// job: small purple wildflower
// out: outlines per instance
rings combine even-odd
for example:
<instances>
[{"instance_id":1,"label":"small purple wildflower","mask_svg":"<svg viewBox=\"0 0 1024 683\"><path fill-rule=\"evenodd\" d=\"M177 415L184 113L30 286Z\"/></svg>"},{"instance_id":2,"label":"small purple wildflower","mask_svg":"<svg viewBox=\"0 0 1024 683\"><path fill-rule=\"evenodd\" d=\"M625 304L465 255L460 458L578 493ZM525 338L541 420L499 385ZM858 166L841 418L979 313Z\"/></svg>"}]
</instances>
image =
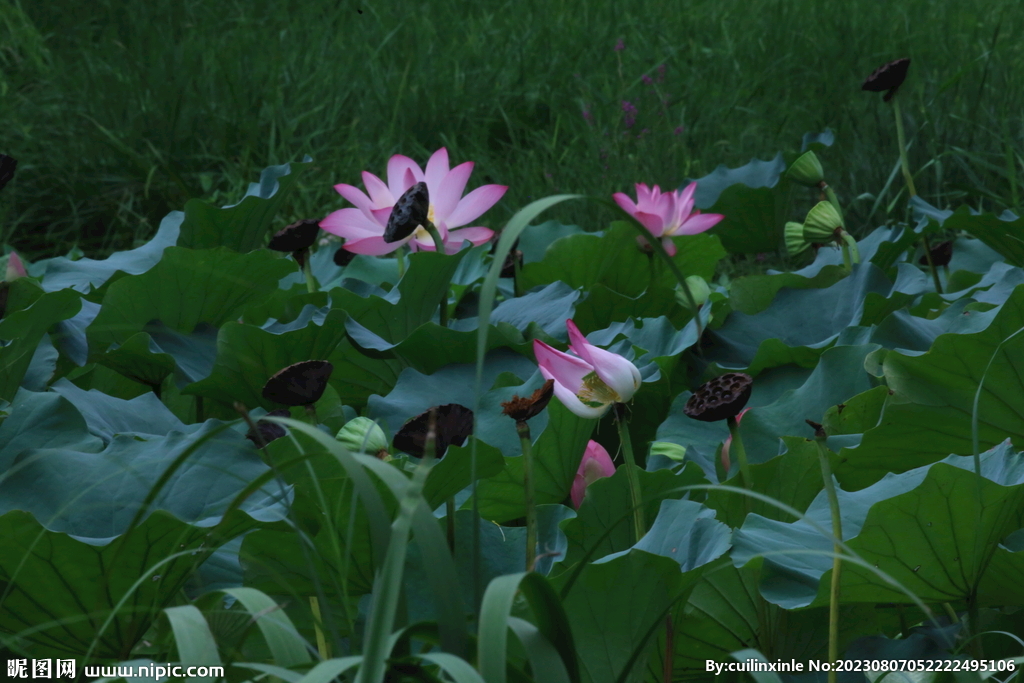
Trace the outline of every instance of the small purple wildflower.
<instances>
[{"instance_id":1,"label":"small purple wildflower","mask_svg":"<svg viewBox=\"0 0 1024 683\"><path fill-rule=\"evenodd\" d=\"M589 109L583 109L582 115L585 120L589 124L593 124L593 115Z\"/></svg>"},{"instance_id":2,"label":"small purple wildflower","mask_svg":"<svg viewBox=\"0 0 1024 683\"><path fill-rule=\"evenodd\" d=\"M615 51L618 52L624 50L624 43L623 39L620 38L617 42L614 48Z\"/></svg>"},{"instance_id":3,"label":"small purple wildflower","mask_svg":"<svg viewBox=\"0 0 1024 683\"><path fill-rule=\"evenodd\" d=\"M653 83L653 79L648 75L646 75L646 74L642 76L642 82L647 85L649 85Z\"/></svg>"},{"instance_id":4,"label":"small purple wildflower","mask_svg":"<svg viewBox=\"0 0 1024 683\"><path fill-rule=\"evenodd\" d=\"M766 260L768 254L764 252L760 253L757 253L755 258L758 262L762 262Z\"/></svg>"},{"instance_id":5,"label":"small purple wildflower","mask_svg":"<svg viewBox=\"0 0 1024 683\"><path fill-rule=\"evenodd\" d=\"M629 128L633 126L635 122L637 112L637 108L633 104L628 101L622 101L621 106L624 113L623 119L626 127Z\"/></svg>"},{"instance_id":6,"label":"small purple wildflower","mask_svg":"<svg viewBox=\"0 0 1024 683\"><path fill-rule=\"evenodd\" d=\"M678 126L678 127L674 129L674 135L679 135L683 133L685 129L684 126Z\"/></svg>"},{"instance_id":7,"label":"small purple wildflower","mask_svg":"<svg viewBox=\"0 0 1024 683\"><path fill-rule=\"evenodd\" d=\"M660 64L657 68L659 76L658 75L657 82L663 82L666 68L665 64Z\"/></svg>"}]
</instances>

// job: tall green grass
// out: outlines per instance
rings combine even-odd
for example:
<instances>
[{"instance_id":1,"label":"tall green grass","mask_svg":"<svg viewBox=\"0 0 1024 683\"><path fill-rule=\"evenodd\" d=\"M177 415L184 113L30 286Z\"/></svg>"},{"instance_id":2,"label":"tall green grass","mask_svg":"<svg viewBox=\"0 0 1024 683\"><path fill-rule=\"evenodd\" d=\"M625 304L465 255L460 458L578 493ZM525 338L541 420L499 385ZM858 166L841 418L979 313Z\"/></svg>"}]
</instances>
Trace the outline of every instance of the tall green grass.
<instances>
[{"instance_id":1,"label":"tall green grass","mask_svg":"<svg viewBox=\"0 0 1024 683\"><path fill-rule=\"evenodd\" d=\"M1024 150L1024 93L1014 79L1024 72L1024 9L1017 0L994 0L821 3L809 0L700 0L657 8L636 0L611 3L437 0L419 3L342 0L200 2L196 0L8 1L0 5L0 148L20 161L17 177L0 196L0 239L36 257L65 251L76 242L91 255L129 246L152 232L162 216L195 195L220 203L236 197L264 166L312 156L317 163L281 220L321 216L343 205L331 186L340 181L360 185L360 170L383 174L388 157L400 152L423 162L436 147L447 146L453 162L478 162L471 186L494 181L511 187L486 221L496 227L530 200L560 192L607 194L644 182L672 186L725 164L732 166L799 146L802 133L832 127L837 141L823 159L855 228L881 223L900 186L894 183L874 215L868 215L898 159L891 114L878 96L860 91L861 81L879 64L904 55L913 59L904 95L912 162L921 195L938 204L967 202L987 210L1021 209ZM607 218L597 208L572 205L556 218L596 228Z\"/></svg>"}]
</instances>

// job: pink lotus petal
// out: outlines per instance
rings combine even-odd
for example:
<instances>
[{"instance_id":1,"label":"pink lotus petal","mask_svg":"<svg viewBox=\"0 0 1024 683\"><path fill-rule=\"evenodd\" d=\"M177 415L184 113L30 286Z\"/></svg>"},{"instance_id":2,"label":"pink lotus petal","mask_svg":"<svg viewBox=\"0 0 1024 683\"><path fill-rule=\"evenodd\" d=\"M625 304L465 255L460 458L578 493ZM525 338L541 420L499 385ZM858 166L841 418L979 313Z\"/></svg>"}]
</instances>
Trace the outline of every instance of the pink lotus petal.
<instances>
[{"instance_id":1,"label":"pink lotus petal","mask_svg":"<svg viewBox=\"0 0 1024 683\"><path fill-rule=\"evenodd\" d=\"M449 156L446 148L442 147L433 153L427 163L425 171L424 178L430 188L433 189L439 188L444 178L449 172Z\"/></svg>"},{"instance_id":2,"label":"pink lotus petal","mask_svg":"<svg viewBox=\"0 0 1024 683\"><path fill-rule=\"evenodd\" d=\"M389 206L379 209L375 209L370 212L369 218L379 225L386 228L389 219L394 207L393 206Z\"/></svg>"},{"instance_id":3,"label":"pink lotus petal","mask_svg":"<svg viewBox=\"0 0 1024 683\"><path fill-rule=\"evenodd\" d=\"M432 193L430 199L434 209L434 222L448 224L447 219L459 204L474 166L473 162L465 162L448 172L435 187L437 188L436 195Z\"/></svg>"},{"instance_id":4,"label":"pink lotus petal","mask_svg":"<svg viewBox=\"0 0 1024 683\"><path fill-rule=\"evenodd\" d=\"M556 383L561 384L571 389L574 396L577 389L583 385L583 378L592 372L593 368L583 360L563 352L558 351L540 340L535 339L533 346L536 359L539 366L546 379L554 379Z\"/></svg>"},{"instance_id":5,"label":"pink lotus petal","mask_svg":"<svg viewBox=\"0 0 1024 683\"><path fill-rule=\"evenodd\" d=\"M618 394L620 402L626 402L630 400L642 383L642 377L634 364L625 358L615 353L588 344L588 350L595 372L602 381Z\"/></svg>"},{"instance_id":6,"label":"pink lotus petal","mask_svg":"<svg viewBox=\"0 0 1024 683\"><path fill-rule=\"evenodd\" d=\"M369 196L373 203L373 207L378 209L383 207L392 206L397 199L398 195L394 195L385 183L373 174L364 171L362 174L363 181Z\"/></svg>"},{"instance_id":7,"label":"pink lotus petal","mask_svg":"<svg viewBox=\"0 0 1024 683\"><path fill-rule=\"evenodd\" d=\"M730 448L732 440L731 432L723 444L721 452L721 460L726 474L727 476L731 465L730 456ZM744 414L752 408L746 407L737 415L736 420L738 426Z\"/></svg>"},{"instance_id":8,"label":"pink lotus petal","mask_svg":"<svg viewBox=\"0 0 1024 683\"><path fill-rule=\"evenodd\" d=\"M479 246L491 240L495 234L493 230L485 227L465 227L450 231L448 237L445 241L446 249L446 253L456 253L464 241L469 241L475 246Z\"/></svg>"},{"instance_id":9,"label":"pink lotus petal","mask_svg":"<svg viewBox=\"0 0 1024 683\"><path fill-rule=\"evenodd\" d=\"M692 182L678 194L679 209L680 217L685 218L691 212L694 200L693 198L697 187L697 182Z\"/></svg>"},{"instance_id":10,"label":"pink lotus petal","mask_svg":"<svg viewBox=\"0 0 1024 683\"><path fill-rule=\"evenodd\" d=\"M388 185L395 202L411 185L424 179L423 173L418 164L408 157L396 154L389 160L387 168ZM407 172L412 173L413 182L407 184Z\"/></svg>"},{"instance_id":11,"label":"pink lotus petal","mask_svg":"<svg viewBox=\"0 0 1024 683\"><path fill-rule=\"evenodd\" d=\"M508 186L492 184L479 187L465 195L447 218L446 224L449 229L463 226L475 220L498 202L507 191Z\"/></svg>"},{"instance_id":12,"label":"pink lotus petal","mask_svg":"<svg viewBox=\"0 0 1024 683\"><path fill-rule=\"evenodd\" d=\"M661 236L664 230L664 223L661 217L656 214L642 211L638 211L634 214L634 218L639 222L654 236Z\"/></svg>"},{"instance_id":13,"label":"pink lotus petal","mask_svg":"<svg viewBox=\"0 0 1024 683\"><path fill-rule=\"evenodd\" d=\"M343 183L339 183L333 187L341 196L352 204L357 208L368 211L373 205L373 200L369 197L361 190L354 186Z\"/></svg>"},{"instance_id":14,"label":"pink lotus petal","mask_svg":"<svg viewBox=\"0 0 1024 683\"><path fill-rule=\"evenodd\" d=\"M359 239L347 240L343 248L352 253L370 255L381 255L390 253L402 246L402 241L390 243L385 242L382 236L372 236Z\"/></svg>"},{"instance_id":15,"label":"pink lotus petal","mask_svg":"<svg viewBox=\"0 0 1024 683\"><path fill-rule=\"evenodd\" d=\"M581 401L572 390L556 381L553 387L554 396L571 412L576 415L585 419L599 419L607 412L611 404L600 406L588 406ZM553 377L541 367L541 374L547 379L553 379Z\"/></svg>"},{"instance_id":16,"label":"pink lotus petal","mask_svg":"<svg viewBox=\"0 0 1024 683\"><path fill-rule=\"evenodd\" d=\"M348 239L360 239L372 235L382 235L381 226L370 219L357 208L345 208L333 212L319 222L320 227L327 232Z\"/></svg>"},{"instance_id":17,"label":"pink lotus petal","mask_svg":"<svg viewBox=\"0 0 1024 683\"><path fill-rule=\"evenodd\" d=\"M671 238L666 236L662 238L662 244L668 256L673 257L677 254L677 248L674 242Z\"/></svg>"},{"instance_id":18,"label":"pink lotus petal","mask_svg":"<svg viewBox=\"0 0 1024 683\"><path fill-rule=\"evenodd\" d=\"M594 440L590 440L587 446L574 480L571 491L571 497L575 508L579 508L585 497L586 488L595 481L600 478L613 476L615 469L614 465L606 449Z\"/></svg>"},{"instance_id":19,"label":"pink lotus petal","mask_svg":"<svg viewBox=\"0 0 1024 683\"><path fill-rule=\"evenodd\" d=\"M631 215L634 215L638 209L636 203L626 194L619 192L612 195L614 201L627 213Z\"/></svg>"},{"instance_id":20,"label":"pink lotus petal","mask_svg":"<svg viewBox=\"0 0 1024 683\"><path fill-rule=\"evenodd\" d=\"M680 225L673 234L680 235L693 235L701 233L713 227L725 218L723 214L698 214L691 215L691 216Z\"/></svg>"}]
</instances>

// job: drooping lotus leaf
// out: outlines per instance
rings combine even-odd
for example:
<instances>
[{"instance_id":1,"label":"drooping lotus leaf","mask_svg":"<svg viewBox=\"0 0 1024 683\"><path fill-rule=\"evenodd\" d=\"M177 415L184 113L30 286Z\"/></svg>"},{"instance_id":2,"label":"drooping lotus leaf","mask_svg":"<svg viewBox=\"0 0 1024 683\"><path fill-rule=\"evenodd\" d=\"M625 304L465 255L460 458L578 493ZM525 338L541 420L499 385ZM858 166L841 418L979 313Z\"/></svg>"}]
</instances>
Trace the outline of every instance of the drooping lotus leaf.
<instances>
[{"instance_id":1,"label":"drooping lotus leaf","mask_svg":"<svg viewBox=\"0 0 1024 683\"><path fill-rule=\"evenodd\" d=\"M71 289L44 294L29 307L6 316L0 322L0 340L11 341L0 348L0 399L10 401L14 398L43 336L52 325L75 315L81 308L81 296Z\"/></svg>"},{"instance_id":2,"label":"drooping lotus leaf","mask_svg":"<svg viewBox=\"0 0 1024 683\"><path fill-rule=\"evenodd\" d=\"M250 409L258 406L271 410L281 406L263 396L263 388L269 378L283 368L299 362L314 359L329 359L344 338L344 313L336 310L326 311L307 306L296 320L287 324L267 323L263 328L234 322L225 323L220 330L217 341L217 359L208 378L185 387L183 393L202 396L219 401L229 406L238 401ZM337 367L330 377L338 382Z\"/></svg>"},{"instance_id":3,"label":"drooping lotus leaf","mask_svg":"<svg viewBox=\"0 0 1024 683\"><path fill-rule=\"evenodd\" d=\"M653 260L638 248L636 241L637 230L625 221L616 221L602 234L578 234L559 239L549 245L542 261L526 264L521 273L521 285L524 290L558 281L565 282L569 287L589 289L599 283L618 293L633 297L639 296L652 285L651 269ZM684 274L712 278L718 261L727 255L713 229L705 233L677 238L677 255L672 259ZM655 284L671 290L677 282L665 264L659 262L655 268Z\"/></svg>"},{"instance_id":4,"label":"drooping lotus leaf","mask_svg":"<svg viewBox=\"0 0 1024 683\"><path fill-rule=\"evenodd\" d=\"M729 530L698 503L692 501L664 500L657 519L645 537L632 549L606 557L584 567L563 601L572 629L579 656L584 681L617 680L633 657L649 647L653 635L676 604L682 604L711 562L724 553L729 547ZM553 579L556 589L562 589L571 572L564 572Z\"/></svg>"},{"instance_id":5,"label":"drooping lotus leaf","mask_svg":"<svg viewBox=\"0 0 1024 683\"><path fill-rule=\"evenodd\" d=\"M787 166L780 151L771 161L752 160L746 165L733 169L720 165L708 175L696 180L695 206L704 212L721 214L726 217L710 231L721 237L722 244L729 253L775 252L782 244L782 231L787 214L792 182L784 176Z\"/></svg>"},{"instance_id":6,"label":"drooping lotus leaf","mask_svg":"<svg viewBox=\"0 0 1024 683\"><path fill-rule=\"evenodd\" d=\"M186 426L152 393L147 393L127 401L109 396L96 390L84 391L63 377L52 385L52 390L71 403L85 419L91 433L109 443L118 434L136 434L146 436L163 436L173 431L186 431Z\"/></svg>"},{"instance_id":7,"label":"drooping lotus leaf","mask_svg":"<svg viewBox=\"0 0 1024 683\"><path fill-rule=\"evenodd\" d=\"M134 275L145 273L159 262L166 248L175 244L180 234L180 227L185 216L183 212L173 211L163 218L155 236L149 242L135 249L113 253L110 257L100 260L85 258L74 260L63 257L54 258L48 261L42 287L50 293L67 288L71 288L82 293L89 293L98 289L118 272Z\"/></svg>"},{"instance_id":8,"label":"drooping lotus leaf","mask_svg":"<svg viewBox=\"0 0 1024 683\"><path fill-rule=\"evenodd\" d=\"M978 436L980 449L990 448L1007 438L1024 447L1024 424L1016 407L1024 404L1024 388L1018 371L1020 351L1024 346L1024 335L1011 336L1024 326L1024 290L1024 285L1016 289L983 330L968 334L945 334L938 336L928 352L920 355L907 355L891 351L885 354L882 366L886 382L893 393L887 403L879 425L867 431L857 449L844 449L835 475L849 489L861 488L881 478L886 472L900 472L936 461L951 453L968 454L973 452L971 424L975 397L983 375L984 379L978 403ZM975 316L976 312L964 311L964 315Z\"/></svg>"},{"instance_id":9,"label":"drooping lotus leaf","mask_svg":"<svg viewBox=\"0 0 1024 683\"><path fill-rule=\"evenodd\" d=\"M96 638L95 656L124 659L159 613L180 590L197 561L204 559L207 551L262 522L283 520L287 491L274 484L251 494L233 511L229 506L248 483L268 470L242 435L212 421L148 440L118 434L102 452L84 452L68 448L22 450L0 485L0 532L6 540L0 551L0 581L8 585L0 612L0 629L20 633L47 651L83 655ZM184 453L190 452L144 510L142 506L159 478ZM107 629L102 626L116 607L117 611Z\"/></svg>"},{"instance_id":10,"label":"drooping lotus leaf","mask_svg":"<svg viewBox=\"0 0 1024 683\"><path fill-rule=\"evenodd\" d=\"M973 458L953 455L935 464L888 476L869 487L855 492L838 491L844 541L870 565L889 575L926 603L959 602L975 597L981 605L1024 605L1024 549L1004 547L1000 542L1024 525L1024 458L1007 443L981 455L982 481L975 476ZM805 513L825 534L815 529L808 521L776 522L752 514L734 535L733 563L742 567L764 553L761 593L770 601L788 609L828 604L832 559L831 521L827 499L822 491ZM912 602L910 597L863 566L846 563L842 572L841 597L845 603Z\"/></svg>"},{"instance_id":11,"label":"drooping lotus leaf","mask_svg":"<svg viewBox=\"0 0 1024 683\"><path fill-rule=\"evenodd\" d=\"M110 285L103 300L101 310L87 330L91 350L99 352L113 343L123 343L152 320L160 320L167 328L189 334L202 322L217 328L226 321L236 319L248 303L258 301L276 288L278 280L292 268L286 259L271 251L241 254L223 247L201 251L169 246L158 264L143 274L124 277Z\"/></svg>"},{"instance_id":12,"label":"drooping lotus leaf","mask_svg":"<svg viewBox=\"0 0 1024 683\"><path fill-rule=\"evenodd\" d=\"M299 163L266 167L261 173L259 183L251 183L245 197L237 204L220 208L194 198L187 202L176 245L192 249L209 249L219 247L226 247L237 252L246 253L262 247L275 216L303 171L309 168L312 159L307 156Z\"/></svg>"}]
</instances>

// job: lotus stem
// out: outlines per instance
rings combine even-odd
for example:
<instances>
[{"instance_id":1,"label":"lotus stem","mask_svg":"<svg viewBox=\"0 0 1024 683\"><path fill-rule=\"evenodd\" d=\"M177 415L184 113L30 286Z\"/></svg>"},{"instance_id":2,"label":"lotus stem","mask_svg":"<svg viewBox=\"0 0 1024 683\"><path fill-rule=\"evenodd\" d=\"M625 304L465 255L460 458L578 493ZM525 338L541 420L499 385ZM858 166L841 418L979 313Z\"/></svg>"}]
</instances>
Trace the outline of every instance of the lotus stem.
<instances>
[{"instance_id":1,"label":"lotus stem","mask_svg":"<svg viewBox=\"0 0 1024 683\"><path fill-rule=\"evenodd\" d=\"M909 167L904 130L899 102L899 95L898 91L892 96L893 109L895 116L900 157L902 172L910 197L918 196Z\"/></svg>"},{"instance_id":2,"label":"lotus stem","mask_svg":"<svg viewBox=\"0 0 1024 683\"><path fill-rule=\"evenodd\" d=\"M940 294L943 292L938 272L932 257L930 244L927 235L922 234L921 241L925 257L932 275L934 284L936 289L936 292Z\"/></svg>"},{"instance_id":3,"label":"lotus stem","mask_svg":"<svg viewBox=\"0 0 1024 683\"><path fill-rule=\"evenodd\" d=\"M842 532L839 502L832 475L827 450L825 446L826 433L820 424L808 422L814 427L819 456L819 461L826 493L829 501L833 534L833 568L830 591L829 634L829 661L838 661L839 615L839 604L842 561L841 552ZM836 683L836 672L831 670L828 677L829 683Z\"/></svg>"},{"instance_id":4,"label":"lotus stem","mask_svg":"<svg viewBox=\"0 0 1024 683\"><path fill-rule=\"evenodd\" d=\"M621 403L615 403L615 413L621 445L623 450L627 479L629 485L633 514L635 543L639 541L646 533L646 526L644 518L644 511L642 505L642 497L637 469L628 428L628 424L625 418L625 405Z\"/></svg>"},{"instance_id":5,"label":"lotus stem","mask_svg":"<svg viewBox=\"0 0 1024 683\"><path fill-rule=\"evenodd\" d=\"M436 252L440 254L446 254L446 251L443 240L435 225L430 221L426 221L424 227L431 236L434 243ZM448 289L446 288L440 303L440 311L439 318L441 327L447 327L448 323Z\"/></svg>"},{"instance_id":6,"label":"lotus stem","mask_svg":"<svg viewBox=\"0 0 1024 683\"><path fill-rule=\"evenodd\" d=\"M317 287L312 273L309 255L307 254L303 261L302 269L306 283L308 292L313 293L317 291Z\"/></svg>"},{"instance_id":7,"label":"lotus stem","mask_svg":"<svg viewBox=\"0 0 1024 683\"><path fill-rule=\"evenodd\" d=\"M735 417L729 417L727 421L731 437L730 457L734 456L739 464L741 476L745 488L752 491L753 485L753 480L749 465L741 437L739 431L739 423ZM747 497L748 503L752 504L752 499Z\"/></svg>"},{"instance_id":8,"label":"lotus stem","mask_svg":"<svg viewBox=\"0 0 1024 683\"><path fill-rule=\"evenodd\" d=\"M826 183L822 180L822 188L828 201L829 201L842 219L843 213L837 197L833 189Z\"/></svg>"},{"instance_id":9,"label":"lotus stem","mask_svg":"<svg viewBox=\"0 0 1024 683\"><path fill-rule=\"evenodd\" d=\"M446 522L447 540L450 549L454 556L455 548L455 515L456 511L454 497L449 497L446 501Z\"/></svg>"},{"instance_id":10,"label":"lotus stem","mask_svg":"<svg viewBox=\"0 0 1024 683\"><path fill-rule=\"evenodd\" d=\"M524 488L524 498L526 509L527 534L526 539L526 572L533 571L536 556L537 536L537 520L535 500L535 483L533 473L532 442L529 428L526 421L516 421L517 432L520 438L523 458Z\"/></svg>"},{"instance_id":11,"label":"lotus stem","mask_svg":"<svg viewBox=\"0 0 1024 683\"><path fill-rule=\"evenodd\" d=\"M399 280L403 277L405 272L404 255L404 247L401 247L395 252L396 256L398 274Z\"/></svg>"}]
</instances>

